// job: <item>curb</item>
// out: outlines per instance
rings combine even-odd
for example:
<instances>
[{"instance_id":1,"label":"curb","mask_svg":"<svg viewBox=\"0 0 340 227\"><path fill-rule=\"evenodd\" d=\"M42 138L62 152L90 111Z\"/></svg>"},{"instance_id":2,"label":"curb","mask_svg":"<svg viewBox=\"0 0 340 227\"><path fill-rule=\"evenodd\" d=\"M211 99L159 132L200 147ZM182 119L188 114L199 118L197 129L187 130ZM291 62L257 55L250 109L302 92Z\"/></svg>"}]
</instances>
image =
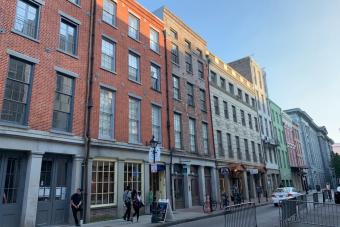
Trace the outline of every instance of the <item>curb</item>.
<instances>
[{"instance_id":1,"label":"curb","mask_svg":"<svg viewBox=\"0 0 340 227\"><path fill-rule=\"evenodd\" d=\"M224 211L216 211L215 213L207 214L203 216L201 216L190 218L178 220L168 222L164 223L161 223L157 224L151 226L155 227L164 227L176 225L185 223L190 222L206 219L215 217L220 216L224 214ZM268 203L264 203L256 205L255 208L260 207L272 204L269 201Z\"/></svg>"}]
</instances>

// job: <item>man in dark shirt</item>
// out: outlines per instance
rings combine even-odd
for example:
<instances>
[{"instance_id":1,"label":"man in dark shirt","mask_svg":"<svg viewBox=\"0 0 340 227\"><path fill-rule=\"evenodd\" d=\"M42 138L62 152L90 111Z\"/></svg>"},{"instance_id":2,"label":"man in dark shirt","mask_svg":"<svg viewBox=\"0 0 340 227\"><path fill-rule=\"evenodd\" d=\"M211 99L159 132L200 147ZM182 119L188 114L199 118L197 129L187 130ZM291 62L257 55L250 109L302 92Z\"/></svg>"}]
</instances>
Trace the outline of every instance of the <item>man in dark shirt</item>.
<instances>
[{"instance_id":1,"label":"man in dark shirt","mask_svg":"<svg viewBox=\"0 0 340 227\"><path fill-rule=\"evenodd\" d=\"M72 211L76 226L80 226L79 221L77 216L78 210L80 213L81 209L82 200L81 195L81 190L82 189L78 188L76 193L74 193L71 197L71 205Z\"/></svg>"}]
</instances>

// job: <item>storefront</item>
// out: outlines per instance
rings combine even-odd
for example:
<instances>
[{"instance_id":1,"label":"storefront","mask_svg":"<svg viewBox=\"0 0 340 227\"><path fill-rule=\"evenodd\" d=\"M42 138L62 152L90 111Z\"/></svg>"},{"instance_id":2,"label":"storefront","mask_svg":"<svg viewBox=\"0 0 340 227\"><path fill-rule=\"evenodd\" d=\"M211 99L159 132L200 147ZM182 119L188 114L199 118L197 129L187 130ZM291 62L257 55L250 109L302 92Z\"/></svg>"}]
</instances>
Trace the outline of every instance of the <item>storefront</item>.
<instances>
[{"instance_id":1,"label":"storefront","mask_svg":"<svg viewBox=\"0 0 340 227\"><path fill-rule=\"evenodd\" d=\"M199 186L199 181L198 166L196 166L193 165L191 166L190 167L191 186L191 192L192 204L193 206L197 206L200 205L200 199Z\"/></svg>"},{"instance_id":2,"label":"storefront","mask_svg":"<svg viewBox=\"0 0 340 227\"><path fill-rule=\"evenodd\" d=\"M175 204L175 208L177 209L184 208L185 206L184 187L184 172L183 165L179 164L175 164L173 168L174 168L173 178L174 184L174 190Z\"/></svg>"}]
</instances>

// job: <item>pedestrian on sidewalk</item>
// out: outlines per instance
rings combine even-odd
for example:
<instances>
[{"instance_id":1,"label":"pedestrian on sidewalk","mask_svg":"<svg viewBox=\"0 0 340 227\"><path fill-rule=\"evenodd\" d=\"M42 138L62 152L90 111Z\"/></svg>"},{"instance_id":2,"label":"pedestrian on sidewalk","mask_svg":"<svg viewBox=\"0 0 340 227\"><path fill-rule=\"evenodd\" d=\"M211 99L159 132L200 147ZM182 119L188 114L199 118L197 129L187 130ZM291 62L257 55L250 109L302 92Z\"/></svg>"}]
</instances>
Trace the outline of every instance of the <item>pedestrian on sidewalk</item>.
<instances>
[{"instance_id":1,"label":"pedestrian on sidewalk","mask_svg":"<svg viewBox=\"0 0 340 227\"><path fill-rule=\"evenodd\" d=\"M125 215L124 213L123 219L127 221L130 221L131 207L131 189L129 185L128 185L125 190L123 194L123 201L126 208Z\"/></svg>"},{"instance_id":2,"label":"pedestrian on sidewalk","mask_svg":"<svg viewBox=\"0 0 340 227\"><path fill-rule=\"evenodd\" d=\"M326 185L326 188L328 195L329 200L332 201L332 195L330 185L328 182Z\"/></svg>"},{"instance_id":3,"label":"pedestrian on sidewalk","mask_svg":"<svg viewBox=\"0 0 340 227\"><path fill-rule=\"evenodd\" d=\"M144 205L141 199L141 192L138 192L137 194L136 190L133 190L132 193L132 197L134 213L132 217L132 221L134 217L137 216L137 223L139 220L140 208L144 206Z\"/></svg>"},{"instance_id":4,"label":"pedestrian on sidewalk","mask_svg":"<svg viewBox=\"0 0 340 227\"><path fill-rule=\"evenodd\" d=\"M259 186L257 186L256 189L258 201L258 203L261 203L261 198L262 188Z\"/></svg>"},{"instance_id":5,"label":"pedestrian on sidewalk","mask_svg":"<svg viewBox=\"0 0 340 227\"><path fill-rule=\"evenodd\" d=\"M71 207L75 223L76 226L80 226L77 214L79 213L77 212L81 212L82 199L81 194L81 190L79 187L76 192L71 197Z\"/></svg>"}]
</instances>

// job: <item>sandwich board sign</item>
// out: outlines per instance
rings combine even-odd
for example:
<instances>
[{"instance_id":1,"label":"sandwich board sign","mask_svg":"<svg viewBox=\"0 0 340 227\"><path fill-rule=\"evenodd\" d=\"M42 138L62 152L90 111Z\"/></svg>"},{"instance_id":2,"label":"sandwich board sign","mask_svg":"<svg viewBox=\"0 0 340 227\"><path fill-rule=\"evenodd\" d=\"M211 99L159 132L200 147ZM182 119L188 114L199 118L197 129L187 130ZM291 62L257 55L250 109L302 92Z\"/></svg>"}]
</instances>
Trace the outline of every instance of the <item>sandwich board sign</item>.
<instances>
[{"instance_id":1,"label":"sandwich board sign","mask_svg":"<svg viewBox=\"0 0 340 227\"><path fill-rule=\"evenodd\" d=\"M158 207L161 215L161 221L164 222L173 220L174 218L173 214L169 200L170 199L159 199L158 203Z\"/></svg>"}]
</instances>

